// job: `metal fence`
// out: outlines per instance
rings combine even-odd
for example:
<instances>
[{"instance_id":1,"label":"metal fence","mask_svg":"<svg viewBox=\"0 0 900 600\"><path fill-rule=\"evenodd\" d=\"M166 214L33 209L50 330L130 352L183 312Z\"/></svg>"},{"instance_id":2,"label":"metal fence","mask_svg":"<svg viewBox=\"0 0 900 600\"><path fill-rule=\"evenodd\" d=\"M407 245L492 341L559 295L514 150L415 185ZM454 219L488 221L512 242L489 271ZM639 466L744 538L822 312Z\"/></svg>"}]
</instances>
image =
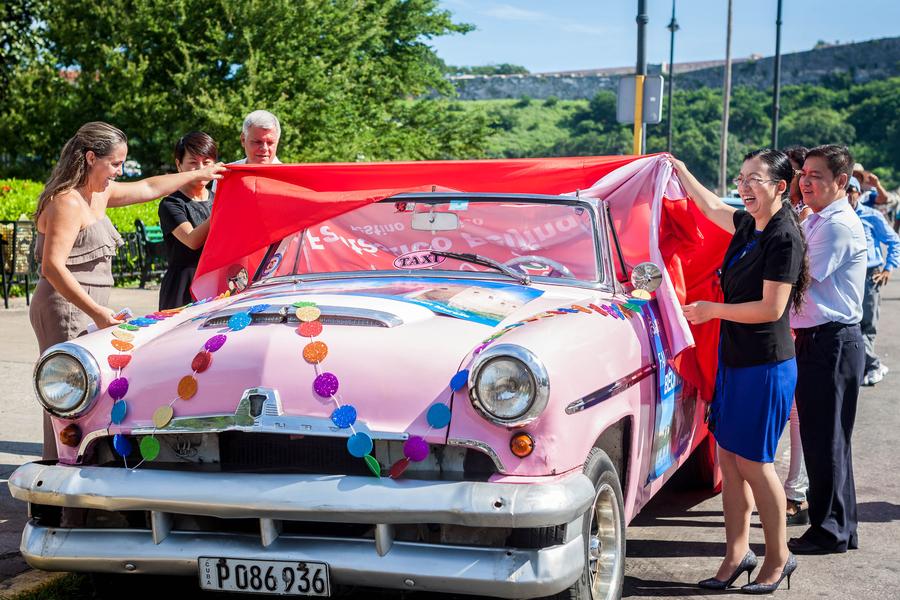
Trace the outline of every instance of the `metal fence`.
<instances>
[{"instance_id":1,"label":"metal fence","mask_svg":"<svg viewBox=\"0 0 900 600\"><path fill-rule=\"evenodd\" d=\"M13 285L23 289L26 296L26 302L30 302L30 288L37 279L33 256L34 241L36 230L34 223L27 221L0 221L0 290L2 294L5 308L9 307L9 298L13 290Z\"/></svg>"},{"instance_id":2,"label":"metal fence","mask_svg":"<svg viewBox=\"0 0 900 600\"><path fill-rule=\"evenodd\" d=\"M39 267L34 260L34 247L37 231L34 222L24 221L0 221L0 290L2 294L5 308L9 308L9 298L15 293L26 295L26 303L30 303L30 294L39 277ZM120 285L137 280L142 289L150 281L161 278L167 267L164 247L158 227L146 227L138 219L135 223L136 231L120 232L125 244L118 249L112 261L112 267L115 284Z\"/></svg>"}]
</instances>

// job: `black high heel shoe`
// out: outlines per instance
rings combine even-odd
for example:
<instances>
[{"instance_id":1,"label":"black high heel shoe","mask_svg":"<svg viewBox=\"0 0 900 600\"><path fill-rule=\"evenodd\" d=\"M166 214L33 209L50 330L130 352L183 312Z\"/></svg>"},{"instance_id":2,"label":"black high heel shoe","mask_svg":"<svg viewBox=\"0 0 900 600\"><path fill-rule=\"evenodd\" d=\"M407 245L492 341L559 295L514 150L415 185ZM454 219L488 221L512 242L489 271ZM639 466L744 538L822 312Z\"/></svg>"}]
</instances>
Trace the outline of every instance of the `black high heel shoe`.
<instances>
[{"instance_id":1,"label":"black high heel shoe","mask_svg":"<svg viewBox=\"0 0 900 600\"><path fill-rule=\"evenodd\" d=\"M757 567L758 559L751 549L749 550L729 578L724 581L713 578L706 579L697 583L700 588L714 590L723 590L729 588L742 573L747 572L749 586L751 572Z\"/></svg>"},{"instance_id":2,"label":"black high heel shoe","mask_svg":"<svg viewBox=\"0 0 900 600\"><path fill-rule=\"evenodd\" d=\"M783 580L787 578L787 589L790 590L790 580L792 573L797 569L797 562L794 554L790 554L786 562L781 575L777 581L771 584L749 583L741 588L742 592L750 594L766 594L773 593L780 585Z\"/></svg>"}]
</instances>

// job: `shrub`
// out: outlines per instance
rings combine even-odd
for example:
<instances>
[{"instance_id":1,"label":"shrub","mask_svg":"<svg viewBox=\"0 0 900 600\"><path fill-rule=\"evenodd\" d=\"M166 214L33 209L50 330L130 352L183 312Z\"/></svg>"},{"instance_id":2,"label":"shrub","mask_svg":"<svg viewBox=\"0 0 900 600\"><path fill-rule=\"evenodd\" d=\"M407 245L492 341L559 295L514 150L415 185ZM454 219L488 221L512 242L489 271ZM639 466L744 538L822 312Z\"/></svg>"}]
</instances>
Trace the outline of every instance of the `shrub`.
<instances>
[{"instance_id":1,"label":"shrub","mask_svg":"<svg viewBox=\"0 0 900 600\"><path fill-rule=\"evenodd\" d=\"M507 109L500 107L493 107L487 113L489 120L489 127L496 130L511 131L520 124L520 119L519 115Z\"/></svg>"},{"instance_id":2,"label":"shrub","mask_svg":"<svg viewBox=\"0 0 900 600\"><path fill-rule=\"evenodd\" d=\"M42 189L42 184L28 180L16 179L0 179L0 220L30 220L35 207L37 198Z\"/></svg>"},{"instance_id":3,"label":"shrub","mask_svg":"<svg viewBox=\"0 0 900 600\"><path fill-rule=\"evenodd\" d=\"M18 220L22 218L30 220L36 206L37 199L43 187L43 183L21 179L0 179L0 220ZM140 218L146 225L158 225L159 221L157 212L159 201L154 201L118 208L110 208L107 213L114 225L121 231L134 231L134 220Z\"/></svg>"}]
</instances>

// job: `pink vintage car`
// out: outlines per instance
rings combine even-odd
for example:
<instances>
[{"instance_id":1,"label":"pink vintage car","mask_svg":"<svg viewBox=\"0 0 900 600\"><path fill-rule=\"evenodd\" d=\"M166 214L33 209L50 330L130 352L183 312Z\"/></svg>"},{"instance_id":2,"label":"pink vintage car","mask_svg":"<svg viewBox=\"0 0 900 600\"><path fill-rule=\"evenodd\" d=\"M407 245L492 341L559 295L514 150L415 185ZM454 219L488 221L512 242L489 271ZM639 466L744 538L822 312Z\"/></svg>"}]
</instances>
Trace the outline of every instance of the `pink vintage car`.
<instances>
[{"instance_id":1,"label":"pink vintage car","mask_svg":"<svg viewBox=\"0 0 900 600\"><path fill-rule=\"evenodd\" d=\"M619 598L622 590L626 525L706 436L703 399L673 368L671 306L650 294L670 277L651 263L629 264L606 201L590 193L548 194L498 193L427 191L393 194L268 240L255 259L224 270L229 291L180 309L156 313L50 348L35 368L35 388L59 435L59 462L24 464L8 480L13 496L30 504L21 553L34 567L49 570L198 576L201 589L326 597L342 584L511 597ZM212 243L222 243L229 205L215 207Z\"/></svg>"}]
</instances>

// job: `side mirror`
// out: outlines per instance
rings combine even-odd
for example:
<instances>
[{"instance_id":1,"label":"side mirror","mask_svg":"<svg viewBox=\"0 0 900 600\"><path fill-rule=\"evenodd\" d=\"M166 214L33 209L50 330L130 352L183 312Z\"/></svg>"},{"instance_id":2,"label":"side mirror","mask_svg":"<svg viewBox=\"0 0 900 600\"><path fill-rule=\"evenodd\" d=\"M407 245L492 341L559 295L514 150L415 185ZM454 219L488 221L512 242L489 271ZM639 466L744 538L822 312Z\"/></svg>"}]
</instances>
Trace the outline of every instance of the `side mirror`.
<instances>
[{"instance_id":1,"label":"side mirror","mask_svg":"<svg viewBox=\"0 0 900 600\"><path fill-rule=\"evenodd\" d=\"M641 289L648 292L652 292L659 288L662 282L662 273L660 268L655 264L651 262L644 262L635 266L631 273L630 280L635 289Z\"/></svg>"},{"instance_id":2,"label":"side mirror","mask_svg":"<svg viewBox=\"0 0 900 600\"><path fill-rule=\"evenodd\" d=\"M228 284L228 288L234 293L240 292L247 288L249 283L249 278L247 270L242 265L232 265L226 272Z\"/></svg>"},{"instance_id":3,"label":"side mirror","mask_svg":"<svg viewBox=\"0 0 900 600\"><path fill-rule=\"evenodd\" d=\"M417 231L428 231L432 232L441 231L451 231L459 228L459 218L457 214L452 212L431 212L413 213L410 227Z\"/></svg>"}]
</instances>

